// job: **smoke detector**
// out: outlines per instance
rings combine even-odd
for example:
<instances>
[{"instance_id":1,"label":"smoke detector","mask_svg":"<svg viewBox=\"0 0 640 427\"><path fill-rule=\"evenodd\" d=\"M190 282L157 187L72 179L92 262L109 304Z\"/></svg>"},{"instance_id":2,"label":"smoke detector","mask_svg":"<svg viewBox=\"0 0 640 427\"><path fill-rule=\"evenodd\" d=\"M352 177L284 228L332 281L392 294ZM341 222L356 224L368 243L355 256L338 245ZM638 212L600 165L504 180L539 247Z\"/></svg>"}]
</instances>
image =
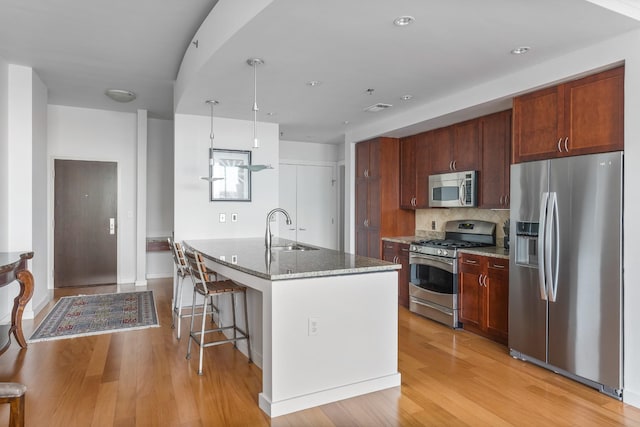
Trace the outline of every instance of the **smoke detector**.
<instances>
[{"instance_id":1,"label":"smoke detector","mask_svg":"<svg viewBox=\"0 0 640 427\"><path fill-rule=\"evenodd\" d=\"M372 105L365 108L364 109L365 112L378 112L385 109L393 107L391 106L393 105L382 103L377 103Z\"/></svg>"}]
</instances>

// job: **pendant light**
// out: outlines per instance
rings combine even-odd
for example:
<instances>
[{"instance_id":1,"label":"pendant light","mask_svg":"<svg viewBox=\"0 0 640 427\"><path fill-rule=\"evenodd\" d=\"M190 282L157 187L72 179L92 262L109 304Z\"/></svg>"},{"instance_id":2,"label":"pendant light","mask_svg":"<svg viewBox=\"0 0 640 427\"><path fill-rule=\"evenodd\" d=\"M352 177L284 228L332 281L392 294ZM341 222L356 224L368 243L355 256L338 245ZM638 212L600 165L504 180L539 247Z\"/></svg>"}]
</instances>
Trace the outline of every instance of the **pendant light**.
<instances>
[{"instance_id":1,"label":"pendant light","mask_svg":"<svg viewBox=\"0 0 640 427\"><path fill-rule=\"evenodd\" d=\"M213 125L213 107L220 103L215 100L207 100L204 102L210 106L210 134L209 139L210 137L209 160L209 177L201 177L201 179L212 182L213 181L223 180L225 178L215 178L212 176L213 172L213 161L214 163L213 154L213 142L214 138Z\"/></svg>"},{"instance_id":2,"label":"pendant light","mask_svg":"<svg viewBox=\"0 0 640 427\"><path fill-rule=\"evenodd\" d=\"M254 101L252 110L253 112L253 131L254 135L253 142L253 148L255 149L260 147L260 145L257 134L257 114L258 110L257 99L257 66L264 64L263 60L259 58L251 58L247 60L247 64L253 67L254 75Z\"/></svg>"}]
</instances>

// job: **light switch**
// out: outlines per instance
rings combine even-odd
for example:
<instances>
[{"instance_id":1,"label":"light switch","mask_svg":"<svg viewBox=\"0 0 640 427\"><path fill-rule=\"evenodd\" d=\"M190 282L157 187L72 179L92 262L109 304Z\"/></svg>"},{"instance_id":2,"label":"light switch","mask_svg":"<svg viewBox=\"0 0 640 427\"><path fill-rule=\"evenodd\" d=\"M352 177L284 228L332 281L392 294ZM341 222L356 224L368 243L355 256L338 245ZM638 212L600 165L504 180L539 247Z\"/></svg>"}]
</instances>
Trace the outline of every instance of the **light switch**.
<instances>
[{"instance_id":1,"label":"light switch","mask_svg":"<svg viewBox=\"0 0 640 427\"><path fill-rule=\"evenodd\" d=\"M220 213L219 216L219 222L222 223L226 222L226 214L224 213Z\"/></svg>"},{"instance_id":2,"label":"light switch","mask_svg":"<svg viewBox=\"0 0 640 427\"><path fill-rule=\"evenodd\" d=\"M232 213L231 216L231 221L233 222L237 222L238 220L238 214L236 213Z\"/></svg>"}]
</instances>

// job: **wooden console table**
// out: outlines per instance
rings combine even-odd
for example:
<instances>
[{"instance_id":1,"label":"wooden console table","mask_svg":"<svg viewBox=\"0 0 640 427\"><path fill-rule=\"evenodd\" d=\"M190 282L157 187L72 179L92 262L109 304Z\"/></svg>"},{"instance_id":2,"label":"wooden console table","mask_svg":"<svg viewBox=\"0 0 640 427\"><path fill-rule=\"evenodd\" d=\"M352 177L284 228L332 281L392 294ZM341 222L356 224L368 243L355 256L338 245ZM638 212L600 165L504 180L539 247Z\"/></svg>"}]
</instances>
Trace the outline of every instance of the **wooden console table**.
<instances>
[{"instance_id":1,"label":"wooden console table","mask_svg":"<svg viewBox=\"0 0 640 427\"><path fill-rule=\"evenodd\" d=\"M12 332L21 348L27 348L27 343L24 337L22 327L22 319L24 308L31 298L34 290L34 282L32 274L27 268L27 260L33 258L33 252L22 253L16 252L0 252L0 287L6 286L15 280L19 282L20 288L18 296L14 299L14 303L11 318L11 325L0 326L0 355L10 346Z\"/></svg>"}]
</instances>

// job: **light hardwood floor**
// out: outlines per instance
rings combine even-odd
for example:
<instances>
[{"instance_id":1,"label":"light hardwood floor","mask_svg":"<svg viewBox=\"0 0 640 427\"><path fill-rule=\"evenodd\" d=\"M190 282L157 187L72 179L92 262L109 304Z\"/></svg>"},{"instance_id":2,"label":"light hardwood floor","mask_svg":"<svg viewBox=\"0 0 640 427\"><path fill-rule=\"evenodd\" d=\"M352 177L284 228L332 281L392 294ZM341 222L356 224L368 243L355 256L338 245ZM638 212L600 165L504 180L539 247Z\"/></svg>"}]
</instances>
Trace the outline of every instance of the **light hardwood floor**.
<instances>
[{"instance_id":1,"label":"light hardwood floor","mask_svg":"<svg viewBox=\"0 0 640 427\"><path fill-rule=\"evenodd\" d=\"M464 331L454 331L401 309L399 315L399 366L402 376L402 387L354 398L272 419L265 416L257 406L257 397L261 387L261 371L229 344L205 349L204 376L197 376L197 356L190 361L185 360L188 322L184 322L183 338L178 342L171 327L171 280L153 280L148 287L154 291L161 327L81 338L35 343L23 351L14 343L0 359L0 380L21 382L27 385L26 426L372 426L481 426L541 426L572 425L577 426L640 425L640 410L602 395L591 389L545 370L509 357L505 347ZM116 288L112 286L55 291L55 299L68 294L113 292ZM25 321L25 335L29 335L53 304L33 321ZM6 425L8 407L0 409L0 425ZM131 290L135 288L124 286L121 290Z\"/></svg>"}]
</instances>

